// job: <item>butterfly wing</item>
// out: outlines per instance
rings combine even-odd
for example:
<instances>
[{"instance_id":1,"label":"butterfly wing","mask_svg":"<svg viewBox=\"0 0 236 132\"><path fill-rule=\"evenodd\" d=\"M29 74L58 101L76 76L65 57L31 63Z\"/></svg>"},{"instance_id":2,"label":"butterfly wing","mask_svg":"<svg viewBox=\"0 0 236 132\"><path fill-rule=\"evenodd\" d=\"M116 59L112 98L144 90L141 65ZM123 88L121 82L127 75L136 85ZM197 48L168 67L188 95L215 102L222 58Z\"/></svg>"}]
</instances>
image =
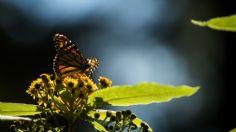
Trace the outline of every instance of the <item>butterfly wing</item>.
<instances>
[{"instance_id":1,"label":"butterfly wing","mask_svg":"<svg viewBox=\"0 0 236 132\"><path fill-rule=\"evenodd\" d=\"M93 69L94 69L98 66L98 62L97 59L87 59L83 57L81 53L73 43L65 36L61 34L55 34L54 39L55 46L57 53L54 59L54 61L53 68L55 73L60 76L65 76L77 73L82 74L87 74L87 75L91 74Z\"/></svg>"}]
</instances>

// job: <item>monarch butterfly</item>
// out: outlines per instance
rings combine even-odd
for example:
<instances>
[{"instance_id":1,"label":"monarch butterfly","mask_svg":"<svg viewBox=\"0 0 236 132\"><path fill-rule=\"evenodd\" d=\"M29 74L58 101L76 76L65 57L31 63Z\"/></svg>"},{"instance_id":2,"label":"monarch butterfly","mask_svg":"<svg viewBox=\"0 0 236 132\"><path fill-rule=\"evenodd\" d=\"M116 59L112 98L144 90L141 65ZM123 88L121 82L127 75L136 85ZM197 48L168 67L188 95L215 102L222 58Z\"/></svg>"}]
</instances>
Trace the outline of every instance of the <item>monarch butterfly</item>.
<instances>
[{"instance_id":1,"label":"monarch butterfly","mask_svg":"<svg viewBox=\"0 0 236 132\"><path fill-rule=\"evenodd\" d=\"M55 33L53 40L55 45L56 51L56 55L53 62L53 69L56 75L60 77L77 75L79 74L83 75L84 74L88 76L90 76L94 69L98 67L98 61L96 58L90 59L84 58L80 52L77 48L75 44L71 43L73 42L65 36L61 34L57 33L56 35Z\"/></svg>"}]
</instances>

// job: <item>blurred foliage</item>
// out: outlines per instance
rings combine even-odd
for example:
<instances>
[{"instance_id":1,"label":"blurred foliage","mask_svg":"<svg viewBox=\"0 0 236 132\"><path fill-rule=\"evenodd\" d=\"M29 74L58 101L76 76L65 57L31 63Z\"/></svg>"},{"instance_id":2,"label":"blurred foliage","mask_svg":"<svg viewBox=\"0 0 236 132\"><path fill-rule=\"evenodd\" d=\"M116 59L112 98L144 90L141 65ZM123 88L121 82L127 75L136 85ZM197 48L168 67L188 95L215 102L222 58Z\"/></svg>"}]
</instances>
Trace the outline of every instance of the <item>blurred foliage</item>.
<instances>
[{"instance_id":1,"label":"blurred foliage","mask_svg":"<svg viewBox=\"0 0 236 132\"><path fill-rule=\"evenodd\" d=\"M236 132L236 128L233 129L228 132Z\"/></svg>"}]
</instances>

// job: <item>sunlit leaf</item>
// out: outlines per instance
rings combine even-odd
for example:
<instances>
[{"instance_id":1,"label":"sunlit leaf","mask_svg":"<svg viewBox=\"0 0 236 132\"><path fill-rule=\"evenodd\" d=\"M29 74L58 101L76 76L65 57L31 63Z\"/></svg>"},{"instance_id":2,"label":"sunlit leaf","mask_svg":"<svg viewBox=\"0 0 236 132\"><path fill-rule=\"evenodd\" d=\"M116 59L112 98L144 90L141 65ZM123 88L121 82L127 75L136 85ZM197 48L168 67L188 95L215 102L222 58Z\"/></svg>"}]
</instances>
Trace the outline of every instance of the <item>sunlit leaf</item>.
<instances>
[{"instance_id":1,"label":"sunlit leaf","mask_svg":"<svg viewBox=\"0 0 236 132\"><path fill-rule=\"evenodd\" d=\"M107 131L102 125L95 121L91 121L90 123L92 124L95 129L101 132L107 132Z\"/></svg>"},{"instance_id":2,"label":"sunlit leaf","mask_svg":"<svg viewBox=\"0 0 236 132\"><path fill-rule=\"evenodd\" d=\"M216 30L229 31L236 32L236 15L232 15L230 16L218 17L210 19L211 20L206 21L202 21L194 20L192 18L191 22L196 25L204 27L204 26L208 26L208 27Z\"/></svg>"},{"instance_id":3,"label":"sunlit leaf","mask_svg":"<svg viewBox=\"0 0 236 132\"><path fill-rule=\"evenodd\" d=\"M42 108L41 110L38 106L30 104L16 103L12 103L0 102L0 116L20 116L33 115L38 114L42 112Z\"/></svg>"},{"instance_id":4,"label":"sunlit leaf","mask_svg":"<svg viewBox=\"0 0 236 132\"><path fill-rule=\"evenodd\" d=\"M96 105L100 106L104 105L121 106L126 106L143 104L147 104L163 102L169 101L174 98L177 98L186 96L190 96L197 92L199 88L198 87L182 86L177 86L163 85L156 83L142 83L132 86L114 86L110 88L103 89L95 92L89 96L88 103L89 104L93 106Z\"/></svg>"}]
</instances>

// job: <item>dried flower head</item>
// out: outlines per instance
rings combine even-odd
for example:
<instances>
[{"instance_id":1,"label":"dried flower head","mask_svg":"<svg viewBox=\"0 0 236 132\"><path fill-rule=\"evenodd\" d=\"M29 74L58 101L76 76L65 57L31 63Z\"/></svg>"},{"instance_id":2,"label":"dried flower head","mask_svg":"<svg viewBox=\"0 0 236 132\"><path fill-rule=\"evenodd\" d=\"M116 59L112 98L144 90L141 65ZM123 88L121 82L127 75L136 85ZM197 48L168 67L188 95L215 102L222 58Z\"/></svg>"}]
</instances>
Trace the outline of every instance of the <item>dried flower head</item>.
<instances>
[{"instance_id":1,"label":"dried flower head","mask_svg":"<svg viewBox=\"0 0 236 132\"><path fill-rule=\"evenodd\" d=\"M99 79L99 84L98 85L100 89L107 88L107 87L111 87L112 85L112 81L109 79L105 77L99 77L98 81Z\"/></svg>"}]
</instances>

